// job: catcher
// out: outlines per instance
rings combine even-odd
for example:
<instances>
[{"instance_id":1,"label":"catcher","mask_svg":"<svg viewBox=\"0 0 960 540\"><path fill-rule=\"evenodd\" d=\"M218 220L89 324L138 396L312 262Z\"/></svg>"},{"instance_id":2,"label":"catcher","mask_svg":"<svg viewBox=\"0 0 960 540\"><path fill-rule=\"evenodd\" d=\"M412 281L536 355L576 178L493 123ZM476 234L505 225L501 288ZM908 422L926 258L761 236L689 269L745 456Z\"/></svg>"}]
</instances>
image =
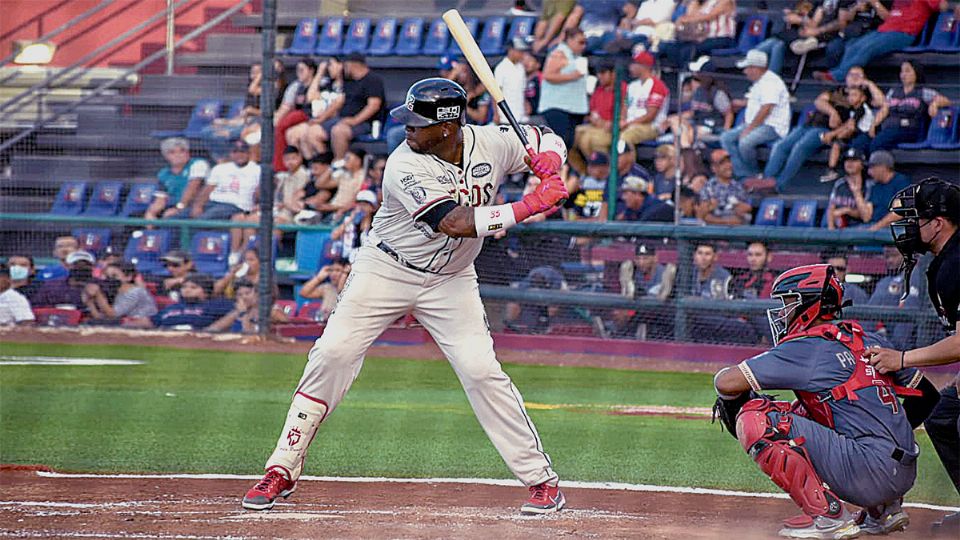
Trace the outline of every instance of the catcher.
<instances>
[{"instance_id":1,"label":"catcher","mask_svg":"<svg viewBox=\"0 0 960 540\"><path fill-rule=\"evenodd\" d=\"M901 508L902 497L914 484L919 451L912 429L920 425L939 400L935 386L914 368L881 375L862 357L867 347L881 342L878 336L865 333L856 321L842 321L843 286L828 264L797 267L780 275L773 284L771 296L783 305L767 311L775 346L771 350L719 371L714 378L719 397L713 411L759 466L803 510L803 515L786 520L779 535L795 538L848 539L864 533L884 534L905 528L910 519ZM771 389L794 390L798 400L792 404L760 394ZM865 509L854 515L845 508L844 500Z\"/></svg>"}]
</instances>

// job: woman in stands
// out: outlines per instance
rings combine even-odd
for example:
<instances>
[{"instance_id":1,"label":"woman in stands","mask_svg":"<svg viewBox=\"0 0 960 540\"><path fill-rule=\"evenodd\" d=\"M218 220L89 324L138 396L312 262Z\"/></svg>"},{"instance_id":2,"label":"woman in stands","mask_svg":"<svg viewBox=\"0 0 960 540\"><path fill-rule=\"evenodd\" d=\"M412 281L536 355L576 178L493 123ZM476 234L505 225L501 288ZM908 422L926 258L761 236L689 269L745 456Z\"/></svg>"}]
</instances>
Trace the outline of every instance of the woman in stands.
<instances>
[{"instance_id":1,"label":"woman in stands","mask_svg":"<svg viewBox=\"0 0 960 540\"><path fill-rule=\"evenodd\" d=\"M344 79L343 63L332 57L327 61L319 64L317 71L308 88L306 97L310 106L308 112L311 117L308 121L293 127L287 133L287 139L295 146L299 147L305 160L312 159L315 155L328 151L327 142L328 136L323 126L325 122L337 116L344 103L344 93L343 89Z\"/></svg>"},{"instance_id":2,"label":"woman in stands","mask_svg":"<svg viewBox=\"0 0 960 540\"><path fill-rule=\"evenodd\" d=\"M244 279L248 280L254 283L259 283L259 277L260 263L257 249L253 247L249 247L243 253L242 260L232 266L225 275L214 283L213 290L213 297L221 297L229 299L234 299L236 292L236 287L235 283L239 280Z\"/></svg>"},{"instance_id":3,"label":"woman in stands","mask_svg":"<svg viewBox=\"0 0 960 540\"><path fill-rule=\"evenodd\" d=\"M911 143L923 138L925 131L926 120L935 117L939 109L951 105L950 100L933 89L922 86L925 82L922 65L916 64L911 59L901 63L899 76L902 86L891 88L886 95L886 106L880 110L874 125L880 127L871 144L870 151L894 149L900 143Z\"/></svg>"},{"instance_id":4,"label":"woman in stands","mask_svg":"<svg viewBox=\"0 0 960 540\"><path fill-rule=\"evenodd\" d=\"M312 59L301 59L297 64L296 69L297 79L286 88L281 105L274 116L275 134L274 171L287 171L282 159L283 150L289 144L286 135L287 131L299 124L306 122L310 119L309 110L310 104L307 95L310 85L317 73L317 65Z\"/></svg>"},{"instance_id":5,"label":"woman in stands","mask_svg":"<svg viewBox=\"0 0 960 540\"><path fill-rule=\"evenodd\" d=\"M151 317L157 313L157 307L153 298L147 290L136 283L137 272L135 266L128 262L117 262L106 267L104 274L105 280L101 282L93 281L87 284L83 291L82 298L87 309L89 318L100 323L119 323L125 318L142 319ZM109 300L106 289L116 290L112 306Z\"/></svg>"}]
</instances>

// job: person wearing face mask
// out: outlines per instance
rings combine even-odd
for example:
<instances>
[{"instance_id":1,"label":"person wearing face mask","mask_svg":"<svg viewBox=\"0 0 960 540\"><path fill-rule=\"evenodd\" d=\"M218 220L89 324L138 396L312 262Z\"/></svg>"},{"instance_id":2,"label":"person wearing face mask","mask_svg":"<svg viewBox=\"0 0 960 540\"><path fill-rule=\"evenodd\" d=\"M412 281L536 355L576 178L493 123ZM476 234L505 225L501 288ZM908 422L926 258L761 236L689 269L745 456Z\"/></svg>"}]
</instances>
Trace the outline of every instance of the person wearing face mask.
<instances>
[{"instance_id":1,"label":"person wearing face mask","mask_svg":"<svg viewBox=\"0 0 960 540\"><path fill-rule=\"evenodd\" d=\"M32 324L35 318L28 300L14 288L10 285L12 280L8 264L0 263L0 326L12 325Z\"/></svg>"},{"instance_id":2,"label":"person wearing face mask","mask_svg":"<svg viewBox=\"0 0 960 540\"><path fill-rule=\"evenodd\" d=\"M7 261L11 282L11 287L32 302L33 297L39 289L42 283L35 281L36 269L33 257L28 255L11 255Z\"/></svg>"},{"instance_id":3,"label":"person wearing face mask","mask_svg":"<svg viewBox=\"0 0 960 540\"><path fill-rule=\"evenodd\" d=\"M136 268L131 262L119 262L108 265L105 269L103 285L92 281L85 287L83 298L89 314L89 318L97 321L114 322L128 317L134 319L145 319L151 317L157 313L157 308L155 302L149 292L144 288L136 284ZM107 291L114 291L112 304Z\"/></svg>"}]
</instances>

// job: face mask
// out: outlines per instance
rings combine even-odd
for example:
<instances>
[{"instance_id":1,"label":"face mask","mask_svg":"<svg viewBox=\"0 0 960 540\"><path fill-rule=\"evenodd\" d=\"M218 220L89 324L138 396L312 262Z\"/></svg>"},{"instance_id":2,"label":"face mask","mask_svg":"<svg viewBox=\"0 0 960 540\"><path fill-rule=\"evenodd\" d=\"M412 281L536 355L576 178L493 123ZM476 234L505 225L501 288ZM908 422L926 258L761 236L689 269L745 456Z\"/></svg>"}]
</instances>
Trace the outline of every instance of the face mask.
<instances>
[{"instance_id":1,"label":"face mask","mask_svg":"<svg viewBox=\"0 0 960 540\"><path fill-rule=\"evenodd\" d=\"M183 303L188 304L198 304L202 302L201 298L195 297L182 297L182 299Z\"/></svg>"},{"instance_id":2,"label":"face mask","mask_svg":"<svg viewBox=\"0 0 960 540\"><path fill-rule=\"evenodd\" d=\"M18 281L27 279L29 273L29 269L27 266L13 265L9 267L10 279Z\"/></svg>"}]
</instances>

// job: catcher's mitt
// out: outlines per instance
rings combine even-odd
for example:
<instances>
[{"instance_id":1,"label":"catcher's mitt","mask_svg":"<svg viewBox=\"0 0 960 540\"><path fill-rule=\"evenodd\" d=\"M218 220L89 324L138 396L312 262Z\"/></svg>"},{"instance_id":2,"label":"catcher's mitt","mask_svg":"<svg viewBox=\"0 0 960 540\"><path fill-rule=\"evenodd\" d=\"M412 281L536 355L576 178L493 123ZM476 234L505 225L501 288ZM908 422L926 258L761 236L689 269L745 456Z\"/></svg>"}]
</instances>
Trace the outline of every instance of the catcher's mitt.
<instances>
[{"instance_id":1,"label":"catcher's mitt","mask_svg":"<svg viewBox=\"0 0 960 540\"><path fill-rule=\"evenodd\" d=\"M719 418L723 427L735 438L737 438L736 429L736 422L737 416L741 409L748 401L761 397L760 395L752 391L748 391L733 399L728 400L718 396L713 407L712 424Z\"/></svg>"}]
</instances>

